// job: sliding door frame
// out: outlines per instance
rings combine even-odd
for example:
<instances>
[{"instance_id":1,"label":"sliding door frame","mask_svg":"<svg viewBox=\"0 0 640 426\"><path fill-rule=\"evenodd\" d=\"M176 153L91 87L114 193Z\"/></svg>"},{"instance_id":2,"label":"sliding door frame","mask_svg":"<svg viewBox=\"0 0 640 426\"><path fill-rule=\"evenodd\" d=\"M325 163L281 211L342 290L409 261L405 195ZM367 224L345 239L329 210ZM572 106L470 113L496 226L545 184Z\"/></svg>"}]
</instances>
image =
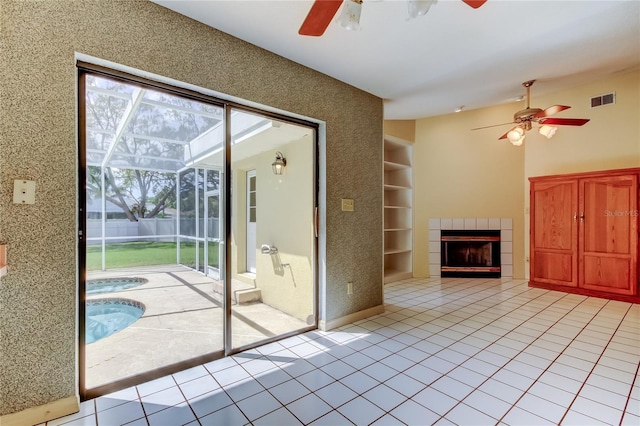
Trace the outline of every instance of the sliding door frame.
<instances>
[{"instance_id":1,"label":"sliding door frame","mask_svg":"<svg viewBox=\"0 0 640 426\"><path fill-rule=\"evenodd\" d=\"M77 177L78 199L77 213L78 259L77 271L78 277L78 364L79 394L82 401L90 399L151 380L265 344L318 328L319 306L318 229L316 229L313 247L313 309L314 323L305 328L269 338L242 347L232 348L231 335L231 317L232 313L231 298L231 259L232 203L231 194L231 109L262 115L268 118L308 127L313 130L313 210L318 211L320 180L318 160L319 140L319 124L314 122L215 97L210 95L95 64L78 60L76 64L78 75L78 134L78 173ZM86 389L86 353L85 349L86 315L85 301L86 297L86 183L87 173L86 150L86 75L98 75L132 85L142 86L173 95L223 108L225 136L224 149L225 163L223 169L221 186L224 202L221 207L221 214L224 218L223 226L224 242L224 262L220 259L220 265L224 264L223 280L224 284L223 323L224 330L223 349L126 378L90 389Z\"/></svg>"}]
</instances>

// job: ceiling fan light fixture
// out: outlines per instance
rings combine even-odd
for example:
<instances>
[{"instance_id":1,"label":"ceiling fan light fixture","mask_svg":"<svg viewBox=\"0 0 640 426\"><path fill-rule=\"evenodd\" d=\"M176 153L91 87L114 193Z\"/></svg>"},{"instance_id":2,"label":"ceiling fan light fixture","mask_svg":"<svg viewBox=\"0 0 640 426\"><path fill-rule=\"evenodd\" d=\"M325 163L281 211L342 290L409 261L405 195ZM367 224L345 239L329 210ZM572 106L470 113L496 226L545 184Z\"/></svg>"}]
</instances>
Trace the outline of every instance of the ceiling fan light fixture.
<instances>
[{"instance_id":1,"label":"ceiling fan light fixture","mask_svg":"<svg viewBox=\"0 0 640 426\"><path fill-rule=\"evenodd\" d=\"M348 30L352 31L356 31L361 29L360 23L360 19L362 7L362 0L345 0L342 12L338 20L341 26Z\"/></svg>"},{"instance_id":2,"label":"ceiling fan light fixture","mask_svg":"<svg viewBox=\"0 0 640 426\"><path fill-rule=\"evenodd\" d=\"M524 134L520 139L510 142L515 146L521 146L523 144L525 137Z\"/></svg>"},{"instance_id":3,"label":"ceiling fan light fixture","mask_svg":"<svg viewBox=\"0 0 640 426\"><path fill-rule=\"evenodd\" d=\"M413 19L414 18L425 15L429 10L431 6L438 2L435 0L408 0L407 2L408 6L408 10L409 18Z\"/></svg>"},{"instance_id":4,"label":"ceiling fan light fixture","mask_svg":"<svg viewBox=\"0 0 640 426\"><path fill-rule=\"evenodd\" d=\"M507 137L511 143L515 146L521 146L523 143L525 136L525 130L521 127L515 127L510 131L508 132Z\"/></svg>"},{"instance_id":5,"label":"ceiling fan light fixture","mask_svg":"<svg viewBox=\"0 0 640 426\"><path fill-rule=\"evenodd\" d=\"M557 127L553 126L545 125L543 125L539 127L539 133L544 136L548 139L551 139L557 131Z\"/></svg>"}]
</instances>

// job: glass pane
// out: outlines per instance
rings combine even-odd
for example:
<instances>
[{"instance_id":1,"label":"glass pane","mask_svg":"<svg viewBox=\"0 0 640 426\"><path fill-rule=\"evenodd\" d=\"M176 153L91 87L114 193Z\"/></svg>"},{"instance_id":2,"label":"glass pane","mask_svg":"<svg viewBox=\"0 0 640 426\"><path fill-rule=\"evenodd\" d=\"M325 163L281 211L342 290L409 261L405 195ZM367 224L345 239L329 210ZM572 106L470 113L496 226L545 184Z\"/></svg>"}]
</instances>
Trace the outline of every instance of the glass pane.
<instances>
[{"instance_id":1,"label":"glass pane","mask_svg":"<svg viewBox=\"0 0 640 426\"><path fill-rule=\"evenodd\" d=\"M127 84L101 76L92 75L87 77L87 99L86 130L87 160L89 165L101 165L108 152L112 154L107 165L111 167L134 168L139 170L176 171L182 168L194 158L201 158L206 154L222 148L223 136L223 111L220 107L179 97L151 89ZM116 133L120 137L115 140ZM119 126L123 126L119 133Z\"/></svg>"},{"instance_id":2,"label":"glass pane","mask_svg":"<svg viewBox=\"0 0 640 426\"><path fill-rule=\"evenodd\" d=\"M156 91L148 87L134 86L94 75L87 75L86 110L81 112L86 119L85 140L87 161L86 204L87 245L86 254L85 310L83 343L86 368L82 372L86 390L140 375L152 376L160 369L179 364L194 358L223 351L224 313L220 301L221 285L213 278L202 274L208 263L219 263L217 247L205 258L207 223L204 207L210 207L217 221L219 216L217 199L206 205L205 189L219 192L218 172L205 175L205 169L218 169L223 150L223 108ZM219 238L215 224L212 231Z\"/></svg>"},{"instance_id":3,"label":"glass pane","mask_svg":"<svg viewBox=\"0 0 640 426\"><path fill-rule=\"evenodd\" d=\"M196 201L195 170L190 169L180 174L180 208L179 212L180 228L180 235L195 237L196 235Z\"/></svg>"},{"instance_id":4,"label":"glass pane","mask_svg":"<svg viewBox=\"0 0 640 426\"><path fill-rule=\"evenodd\" d=\"M315 325L314 297L315 293L313 216L314 172L313 157L314 129L281 122L274 125L270 118L233 110L231 126L232 141L231 164L232 175L231 190L234 195L234 213L231 219L233 252L231 278L233 294L231 323L233 348L248 346L273 337ZM272 169L276 151L281 151L287 159L288 166L282 175L274 175ZM261 247L268 245L271 250L263 254Z\"/></svg>"},{"instance_id":5,"label":"glass pane","mask_svg":"<svg viewBox=\"0 0 640 426\"><path fill-rule=\"evenodd\" d=\"M204 169L198 169L198 185L197 189L198 205L198 224L199 222L198 231L198 237L204 238L205 232L204 221L206 220L205 215L205 209L204 190L205 186L204 177Z\"/></svg>"},{"instance_id":6,"label":"glass pane","mask_svg":"<svg viewBox=\"0 0 640 426\"><path fill-rule=\"evenodd\" d=\"M204 272L205 266L205 257L204 259L205 253L204 247L205 243L203 241L199 241L198 244L198 258L199 256L198 268L197 268L200 272Z\"/></svg>"},{"instance_id":7,"label":"glass pane","mask_svg":"<svg viewBox=\"0 0 640 426\"><path fill-rule=\"evenodd\" d=\"M180 264L194 269L196 268L196 245L194 241L185 240L181 240L180 245Z\"/></svg>"},{"instance_id":8,"label":"glass pane","mask_svg":"<svg viewBox=\"0 0 640 426\"><path fill-rule=\"evenodd\" d=\"M220 189L220 172L217 170L208 169L210 170L207 170L207 190L208 192L213 191L219 191Z\"/></svg>"}]
</instances>

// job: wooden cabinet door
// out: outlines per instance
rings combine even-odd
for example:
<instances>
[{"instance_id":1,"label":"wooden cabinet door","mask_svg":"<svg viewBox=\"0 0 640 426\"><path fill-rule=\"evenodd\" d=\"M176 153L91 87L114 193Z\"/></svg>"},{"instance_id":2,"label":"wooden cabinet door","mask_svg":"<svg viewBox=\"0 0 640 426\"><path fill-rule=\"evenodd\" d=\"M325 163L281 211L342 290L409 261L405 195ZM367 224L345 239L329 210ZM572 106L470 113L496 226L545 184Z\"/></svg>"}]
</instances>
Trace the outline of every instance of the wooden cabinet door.
<instances>
[{"instance_id":1,"label":"wooden cabinet door","mask_svg":"<svg viewBox=\"0 0 640 426\"><path fill-rule=\"evenodd\" d=\"M530 271L531 280L535 282L549 284L576 287L578 282L577 277L578 267L577 254L577 235L578 183L577 179L532 182L530 207L532 220L531 224Z\"/></svg>"},{"instance_id":2,"label":"wooden cabinet door","mask_svg":"<svg viewBox=\"0 0 640 426\"><path fill-rule=\"evenodd\" d=\"M586 289L626 295L635 295L637 291L638 210L638 175L621 175L619 176L584 178L580 180L580 235L579 239L580 269L579 286Z\"/></svg>"}]
</instances>

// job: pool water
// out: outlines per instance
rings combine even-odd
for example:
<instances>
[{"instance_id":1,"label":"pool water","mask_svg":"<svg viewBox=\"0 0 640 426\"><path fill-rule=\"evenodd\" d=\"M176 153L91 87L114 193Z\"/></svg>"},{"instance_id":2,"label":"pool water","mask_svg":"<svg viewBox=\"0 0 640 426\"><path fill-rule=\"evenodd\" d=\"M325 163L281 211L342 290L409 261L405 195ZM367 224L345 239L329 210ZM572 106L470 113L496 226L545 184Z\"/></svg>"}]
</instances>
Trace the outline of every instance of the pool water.
<instances>
[{"instance_id":1,"label":"pool water","mask_svg":"<svg viewBox=\"0 0 640 426\"><path fill-rule=\"evenodd\" d=\"M88 295L110 293L125 290L139 286L148 282L148 280L144 278L134 277L121 277L119 278L107 278L87 280L86 285L86 292Z\"/></svg>"},{"instance_id":2,"label":"pool water","mask_svg":"<svg viewBox=\"0 0 640 426\"><path fill-rule=\"evenodd\" d=\"M86 308L85 339L85 343L89 344L114 334L124 329L132 324L142 316L145 310L145 305L135 300L120 298L105 298L99 299L87 300L85 304Z\"/></svg>"}]
</instances>

